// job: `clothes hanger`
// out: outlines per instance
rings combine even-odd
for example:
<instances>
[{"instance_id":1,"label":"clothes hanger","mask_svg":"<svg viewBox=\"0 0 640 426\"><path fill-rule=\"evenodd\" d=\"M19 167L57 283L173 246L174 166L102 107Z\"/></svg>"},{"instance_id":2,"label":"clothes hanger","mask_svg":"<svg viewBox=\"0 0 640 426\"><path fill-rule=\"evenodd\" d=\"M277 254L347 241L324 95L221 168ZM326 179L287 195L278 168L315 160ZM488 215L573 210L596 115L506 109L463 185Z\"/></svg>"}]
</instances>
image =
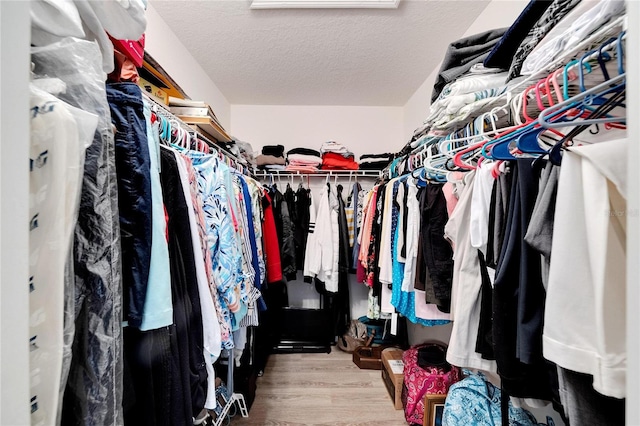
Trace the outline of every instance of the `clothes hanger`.
<instances>
[{"instance_id":1,"label":"clothes hanger","mask_svg":"<svg viewBox=\"0 0 640 426\"><path fill-rule=\"evenodd\" d=\"M553 146L548 153L550 161L555 165L560 165L562 160L561 151L566 145L570 141L576 136L589 128L592 124L581 124L575 128L564 138ZM593 114L596 120L600 117L605 116L611 111L619 106L622 101L623 103L626 97L626 91L619 92L608 100L608 102L600 106Z\"/></svg>"},{"instance_id":2,"label":"clothes hanger","mask_svg":"<svg viewBox=\"0 0 640 426\"><path fill-rule=\"evenodd\" d=\"M623 103L626 96L625 72L621 72L618 76L607 80L602 83L571 98L566 100L555 106L565 108L566 105L572 106L576 101L585 100L580 103L590 105L595 98L599 101L595 102L600 105L591 115L589 118L580 121L576 127L534 162L539 161L548 154L551 162L557 165L561 164L561 150L576 136L594 124L604 123L606 128L608 123L612 128L614 123L626 122L626 117L611 117L607 114L612 111ZM553 124L548 122L546 115L548 111L554 108L550 108L541 113L539 117L540 124L547 127ZM620 50L623 33L616 39L611 39L605 43L605 46L617 41L621 41L615 46ZM623 55L623 51L617 50L618 58ZM618 71L624 71L618 61ZM613 96L607 98L604 96L613 92ZM603 74L608 75L604 70Z\"/></svg>"},{"instance_id":3,"label":"clothes hanger","mask_svg":"<svg viewBox=\"0 0 640 426\"><path fill-rule=\"evenodd\" d=\"M540 81L532 86L530 86L522 93L522 114L525 119L525 123L522 127L507 135L502 136L500 140L494 141L491 145L491 158L498 160L512 160L516 158L513 154L513 149L517 148L523 153L521 146L530 154L541 154L547 151L539 147L538 136L548 128L540 128L539 123L528 114L527 107L529 92L534 88L539 89ZM564 86L565 96L569 95L568 89L569 73L570 68L576 64L582 65L579 67L581 74L584 67L591 73L591 66L583 61L571 60L564 68ZM566 127L566 119L560 120L563 123L554 127ZM536 93L536 97L539 101L538 106L543 106L541 100L540 95ZM562 115L558 114L554 114L554 118L558 119ZM562 133L555 131L553 132L562 137ZM587 57L592 53L584 55L582 59ZM550 108L543 108L541 112Z\"/></svg>"},{"instance_id":4,"label":"clothes hanger","mask_svg":"<svg viewBox=\"0 0 640 426\"><path fill-rule=\"evenodd\" d=\"M536 86L533 85L526 88L524 92L519 96L521 100L521 109L524 120L523 124L519 125L515 129L499 134L495 139L490 141L482 147L483 152L489 153L485 157L496 160L512 160L516 158L510 153L510 144L513 139L527 129L531 127L531 123L535 120L529 116L527 112L528 94Z\"/></svg>"},{"instance_id":5,"label":"clothes hanger","mask_svg":"<svg viewBox=\"0 0 640 426\"><path fill-rule=\"evenodd\" d=\"M547 151L541 147L539 141L541 135L545 132L551 132L562 138L565 135L553 129L546 129L534 124L532 129L523 131L515 139L515 147L524 154L541 154ZM553 72L551 75L539 82L536 86L536 98L538 103L538 107L542 110L547 109L542 102L540 92L539 94L541 83L544 83L545 87L547 90L547 101L551 104L548 106L553 106L554 104L550 85L549 87L550 77L554 75Z\"/></svg>"},{"instance_id":6,"label":"clothes hanger","mask_svg":"<svg viewBox=\"0 0 640 426\"><path fill-rule=\"evenodd\" d=\"M473 170L477 168L477 166L469 162L465 162L463 159L466 155L469 161L477 157L478 151L485 143L487 139L482 137L480 142L477 142L466 147L454 155L452 159L453 163L462 170ZM493 112L492 111L481 116L483 124L488 118L492 128L491 133L496 132L497 129Z\"/></svg>"}]
</instances>

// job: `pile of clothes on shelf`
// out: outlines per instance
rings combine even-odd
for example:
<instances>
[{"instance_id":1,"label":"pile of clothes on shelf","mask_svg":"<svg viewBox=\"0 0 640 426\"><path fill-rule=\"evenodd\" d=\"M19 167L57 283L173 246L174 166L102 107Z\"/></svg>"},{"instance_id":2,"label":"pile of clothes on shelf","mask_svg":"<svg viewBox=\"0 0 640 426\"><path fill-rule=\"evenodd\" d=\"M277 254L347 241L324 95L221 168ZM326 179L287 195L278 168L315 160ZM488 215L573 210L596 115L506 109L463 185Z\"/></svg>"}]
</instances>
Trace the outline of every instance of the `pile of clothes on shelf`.
<instances>
[{"instance_id":1,"label":"pile of clothes on shelf","mask_svg":"<svg viewBox=\"0 0 640 426\"><path fill-rule=\"evenodd\" d=\"M358 170L358 163L355 161L353 152L349 151L345 146L335 141L328 141L323 143L320 149L322 156L322 170Z\"/></svg>"},{"instance_id":2,"label":"pile of clothes on shelf","mask_svg":"<svg viewBox=\"0 0 640 426\"><path fill-rule=\"evenodd\" d=\"M364 154L360 156L359 166L360 170L376 170L381 171L394 159L394 155L390 153L384 153L380 154Z\"/></svg>"},{"instance_id":3,"label":"pile of clothes on shelf","mask_svg":"<svg viewBox=\"0 0 640 426\"><path fill-rule=\"evenodd\" d=\"M284 145L265 145L262 149L262 154L257 156L255 160L257 165L259 169L263 169L269 171L281 171L285 170L285 166L286 162L284 155Z\"/></svg>"},{"instance_id":4,"label":"pile of clothes on shelf","mask_svg":"<svg viewBox=\"0 0 640 426\"><path fill-rule=\"evenodd\" d=\"M256 168L256 161L255 161L253 148L251 144L247 142L242 141L234 137L233 136L232 141L233 142L221 143L218 144L221 145L229 152L234 155L240 163L252 168Z\"/></svg>"},{"instance_id":5,"label":"pile of clothes on shelf","mask_svg":"<svg viewBox=\"0 0 640 426\"><path fill-rule=\"evenodd\" d=\"M322 164L322 160L320 152L306 148L295 148L287 152L287 165L285 170L289 171L305 173L312 173L317 172Z\"/></svg>"}]
</instances>

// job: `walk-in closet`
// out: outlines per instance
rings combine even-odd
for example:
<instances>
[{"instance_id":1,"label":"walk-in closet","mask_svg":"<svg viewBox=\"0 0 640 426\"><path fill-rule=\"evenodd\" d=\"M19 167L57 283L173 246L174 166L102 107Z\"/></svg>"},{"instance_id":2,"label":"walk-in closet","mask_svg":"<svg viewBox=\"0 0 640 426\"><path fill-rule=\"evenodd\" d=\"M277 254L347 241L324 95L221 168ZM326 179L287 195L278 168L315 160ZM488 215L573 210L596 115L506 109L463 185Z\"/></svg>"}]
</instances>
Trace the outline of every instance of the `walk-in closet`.
<instances>
[{"instance_id":1,"label":"walk-in closet","mask_svg":"<svg viewBox=\"0 0 640 426\"><path fill-rule=\"evenodd\" d=\"M10 426L266 426L270 425L455 426L640 426L640 167L640 2L629 0L0 0L0 424Z\"/></svg>"}]
</instances>

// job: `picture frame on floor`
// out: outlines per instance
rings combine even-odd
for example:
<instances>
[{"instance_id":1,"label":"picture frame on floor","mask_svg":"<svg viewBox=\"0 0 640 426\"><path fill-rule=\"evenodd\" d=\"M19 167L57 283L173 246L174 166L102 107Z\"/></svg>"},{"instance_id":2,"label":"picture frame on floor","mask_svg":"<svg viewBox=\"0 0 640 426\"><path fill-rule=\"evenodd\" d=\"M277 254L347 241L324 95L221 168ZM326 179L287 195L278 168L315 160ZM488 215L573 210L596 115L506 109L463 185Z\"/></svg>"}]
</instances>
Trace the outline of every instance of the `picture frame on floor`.
<instances>
[{"instance_id":1,"label":"picture frame on floor","mask_svg":"<svg viewBox=\"0 0 640 426\"><path fill-rule=\"evenodd\" d=\"M424 407L423 426L442 426L443 412L446 398L447 394L426 394L424 401Z\"/></svg>"}]
</instances>

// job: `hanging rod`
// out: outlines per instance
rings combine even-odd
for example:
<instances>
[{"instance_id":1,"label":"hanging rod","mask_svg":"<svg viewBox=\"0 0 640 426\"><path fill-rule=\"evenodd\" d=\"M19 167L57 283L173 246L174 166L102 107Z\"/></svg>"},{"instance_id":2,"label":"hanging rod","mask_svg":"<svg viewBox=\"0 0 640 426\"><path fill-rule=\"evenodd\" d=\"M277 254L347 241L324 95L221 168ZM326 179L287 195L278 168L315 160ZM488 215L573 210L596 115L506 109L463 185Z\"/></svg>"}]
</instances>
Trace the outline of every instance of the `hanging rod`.
<instances>
[{"instance_id":1,"label":"hanging rod","mask_svg":"<svg viewBox=\"0 0 640 426\"><path fill-rule=\"evenodd\" d=\"M324 178L329 177L367 177L376 178L380 177L381 172L377 170L319 170L316 172L309 172L273 170L274 171L262 170L258 170L253 174L258 178L265 178L283 176L320 177Z\"/></svg>"},{"instance_id":2,"label":"hanging rod","mask_svg":"<svg viewBox=\"0 0 640 426\"><path fill-rule=\"evenodd\" d=\"M605 25L567 51L544 67L525 77L505 92L495 97L488 99L486 104L481 108L486 109L500 101L509 100L511 96L521 93L526 87L540 79L544 74L548 74L565 64L578 53L589 49L593 44L597 44L610 36L613 31L621 27L623 31L626 27L626 15L618 17ZM421 125L414 130L414 134L424 131L427 127L426 119ZM411 153L417 153L424 145L420 144L411 150ZM419 138L418 140L431 136L427 133ZM469 115L469 118L478 116L474 112ZM571 68L578 66L580 64L574 64ZM593 55L599 54L599 52L595 52ZM404 146L410 145L411 141Z\"/></svg>"}]
</instances>

